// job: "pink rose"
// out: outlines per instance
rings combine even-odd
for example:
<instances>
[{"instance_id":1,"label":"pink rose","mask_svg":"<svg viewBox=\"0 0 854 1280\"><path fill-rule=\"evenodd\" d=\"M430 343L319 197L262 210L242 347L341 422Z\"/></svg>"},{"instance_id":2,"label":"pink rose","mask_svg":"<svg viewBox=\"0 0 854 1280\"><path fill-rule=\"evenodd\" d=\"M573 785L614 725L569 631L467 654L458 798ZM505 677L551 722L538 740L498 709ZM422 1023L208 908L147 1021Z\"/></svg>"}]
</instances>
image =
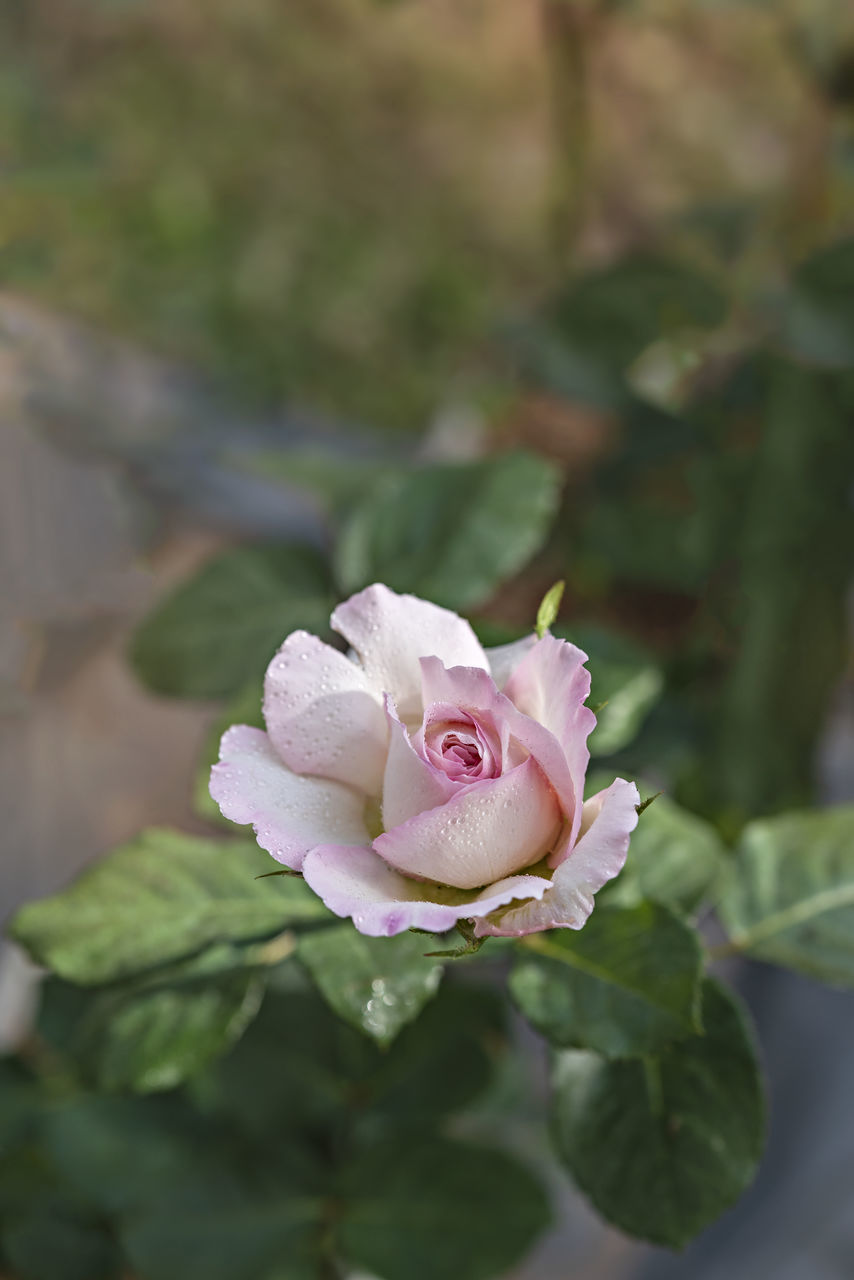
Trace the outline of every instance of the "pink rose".
<instances>
[{"instance_id":1,"label":"pink rose","mask_svg":"<svg viewBox=\"0 0 854 1280\"><path fill-rule=\"evenodd\" d=\"M467 622L448 610L375 584L339 605L330 623L352 647L347 656L303 631L288 636L267 669L263 707L267 731L238 724L225 733L209 787L226 818L253 825L259 845L285 866L299 871L330 909L369 935L392 935L412 927L442 933L462 919L474 921L477 935L515 936L555 927L581 928L594 906L593 895L623 867L639 798L635 784L619 779L583 804L588 735L597 721L585 702L591 685L582 651L550 635L484 651Z\"/></svg>"}]
</instances>

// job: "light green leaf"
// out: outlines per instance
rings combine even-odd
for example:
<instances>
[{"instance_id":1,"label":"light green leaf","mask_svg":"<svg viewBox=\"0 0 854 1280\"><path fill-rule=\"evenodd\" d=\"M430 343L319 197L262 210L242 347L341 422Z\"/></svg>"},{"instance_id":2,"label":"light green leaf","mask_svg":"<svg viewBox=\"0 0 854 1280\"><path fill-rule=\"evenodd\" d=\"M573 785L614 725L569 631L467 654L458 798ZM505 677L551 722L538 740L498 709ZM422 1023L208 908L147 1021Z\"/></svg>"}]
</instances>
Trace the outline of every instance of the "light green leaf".
<instances>
[{"instance_id":1,"label":"light green leaf","mask_svg":"<svg viewBox=\"0 0 854 1280\"><path fill-rule=\"evenodd\" d=\"M389 1044L405 1024L416 1018L424 1004L437 991L443 970L441 963L425 957L432 940L428 937L406 933L390 938L370 938L359 933L348 923L308 934L299 941L298 955L311 974L325 998L336 1013L383 1046Z\"/></svg>"},{"instance_id":2,"label":"light green leaf","mask_svg":"<svg viewBox=\"0 0 854 1280\"><path fill-rule=\"evenodd\" d=\"M632 835L625 867L617 879L605 888L605 896L609 904L631 905L647 898L662 902L676 910L692 912L703 899L717 896L727 864L727 851L716 831L710 824L678 805L662 794L644 810Z\"/></svg>"},{"instance_id":3,"label":"light green leaf","mask_svg":"<svg viewBox=\"0 0 854 1280\"><path fill-rule=\"evenodd\" d=\"M428 466L389 481L369 492L344 529L336 553L336 573L343 590L353 591L379 579L394 590L410 592L459 611L484 603L503 581L521 569L543 544L557 508L561 476L553 465L528 453L518 452L471 463Z\"/></svg>"},{"instance_id":4,"label":"light green leaf","mask_svg":"<svg viewBox=\"0 0 854 1280\"><path fill-rule=\"evenodd\" d=\"M555 1134L560 1156L580 1187L605 1218L628 1233L666 1246L682 1247L730 1206L752 1181L763 1146L764 1108L759 1070L744 1018L732 994L709 980L704 986L703 1019L705 1034L676 1042L655 1057L614 1062L590 1052L568 1051L557 1055L553 1074Z\"/></svg>"},{"instance_id":5,"label":"light green leaf","mask_svg":"<svg viewBox=\"0 0 854 1280\"><path fill-rule=\"evenodd\" d=\"M591 1049L612 1058L649 1054L671 1041L700 1030L701 949L695 932L660 904L644 903L629 908L598 906L582 930L529 935L522 946L510 979L510 989L517 1006L539 1032L555 1045Z\"/></svg>"},{"instance_id":6,"label":"light green leaf","mask_svg":"<svg viewBox=\"0 0 854 1280\"><path fill-rule=\"evenodd\" d=\"M822 811L786 814L754 822L745 828L720 902L720 912L735 949L751 956L787 966L824 981L854 987L854 804Z\"/></svg>"},{"instance_id":7,"label":"light green leaf","mask_svg":"<svg viewBox=\"0 0 854 1280\"><path fill-rule=\"evenodd\" d=\"M547 591L542 600L537 612L535 631L538 638L542 638L552 626L556 620L565 589L565 580L559 580Z\"/></svg>"},{"instance_id":8,"label":"light green leaf","mask_svg":"<svg viewBox=\"0 0 854 1280\"><path fill-rule=\"evenodd\" d=\"M312 632L327 632L333 600L328 566L319 553L306 545L273 545L240 548L215 558L162 602L136 631L130 656L139 677L156 692L177 696L210 698L233 694L261 675L279 645L292 630L303 628Z\"/></svg>"},{"instance_id":9,"label":"light green leaf","mask_svg":"<svg viewBox=\"0 0 854 1280\"><path fill-rule=\"evenodd\" d=\"M509 1270L549 1224L550 1215L544 1190L522 1165L502 1151L434 1139L417 1145L377 1144L346 1172L345 1197L338 1235L342 1253L353 1263L386 1280L443 1280L457 1274L472 1280L488 1280Z\"/></svg>"},{"instance_id":10,"label":"light green leaf","mask_svg":"<svg viewBox=\"0 0 854 1280\"><path fill-rule=\"evenodd\" d=\"M108 982L178 959L213 944L260 938L291 926L328 917L327 909L300 879L291 877L255 878L269 870L270 862L253 841L216 841L155 828L98 862L60 894L25 906L12 921L11 934L37 961L73 983L88 984Z\"/></svg>"}]
</instances>

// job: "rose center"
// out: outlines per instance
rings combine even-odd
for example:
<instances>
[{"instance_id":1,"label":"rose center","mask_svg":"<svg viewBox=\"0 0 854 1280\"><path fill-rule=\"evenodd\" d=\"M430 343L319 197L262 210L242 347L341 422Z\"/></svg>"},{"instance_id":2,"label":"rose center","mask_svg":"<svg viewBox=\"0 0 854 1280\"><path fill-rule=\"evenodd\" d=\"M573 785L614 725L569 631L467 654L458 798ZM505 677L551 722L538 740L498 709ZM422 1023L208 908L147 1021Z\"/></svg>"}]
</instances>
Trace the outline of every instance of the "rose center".
<instances>
[{"instance_id":1,"label":"rose center","mask_svg":"<svg viewBox=\"0 0 854 1280\"><path fill-rule=\"evenodd\" d=\"M441 745L442 755L458 762L466 769L474 769L481 763L482 754L477 744L463 739L457 733L449 733L444 738Z\"/></svg>"}]
</instances>

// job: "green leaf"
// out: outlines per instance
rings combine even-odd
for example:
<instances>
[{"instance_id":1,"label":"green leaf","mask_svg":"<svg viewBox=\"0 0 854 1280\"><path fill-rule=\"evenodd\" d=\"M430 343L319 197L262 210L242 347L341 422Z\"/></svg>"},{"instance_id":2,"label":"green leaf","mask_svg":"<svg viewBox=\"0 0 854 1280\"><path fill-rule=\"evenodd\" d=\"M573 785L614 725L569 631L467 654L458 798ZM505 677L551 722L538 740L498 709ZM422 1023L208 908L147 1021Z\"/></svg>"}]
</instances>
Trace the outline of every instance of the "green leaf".
<instances>
[{"instance_id":1,"label":"green leaf","mask_svg":"<svg viewBox=\"0 0 854 1280\"><path fill-rule=\"evenodd\" d=\"M390 938L373 938L362 935L349 923L307 934L299 941L298 954L325 998L337 1014L382 1045L389 1044L405 1024L415 1019L426 1001L436 993L443 972L442 965L425 957L431 939L406 933Z\"/></svg>"},{"instance_id":2,"label":"green leaf","mask_svg":"<svg viewBox=\"0 0 854 1280\"><path fill-rule=\"evenodd\" d=\"M556 620L565 588L565 580L559 580L546 592L537 611L535 631L538 638L542 638L552 626Z\"/></svg>"},{"instance_id":3,"label":"green leaf","mask_svg":"<svg viewBox=\"0 0 854 1280\"><path fill-rule=\"evenodd\" d=\"M661 904L643 903L633 907L597 907L582 931L563 930L530 935L522 946L510 979L510 991L517 1005L533 1026L555 1045L591 1049L608 1057L627 1057L652 1053L671 1041L700 1030L701 949L696 933Z\"/></svg>"},{"instance_id":4,"label":"green leaf","mask_svg":"<svg viewBox=\"0 0 854 1280\"><path fill-rule=\"evenodd\" d=\"M790 967L822 981L854 987L854 804L823 811L785 814L750 824L744 831L720 903L720 914L736 949L754 957Z\"/></svg>"},{"instance_id":5,"label":"green leaf","mask_svg":"<svg viewBox=\"0 0 854 1280\"><path fill-rule=\"evenodd\" d=\"M74 1212L59 1196L37 1202L25 1213L2 1226L0 1237L3 1252L17 1280L117 1280L122 1273L122 1261L116 1244L102 1225Z\"/></svg>"},{"instance_id":6,"label":"green leaf","mask_svg":"<svg viewBox=\"0 0 854 1280\"><path fill-rule=\"evenodd\" d=\"M553 1074L555 1135L561 1159L604 1218L632 1235L671 1247L682 1247L737 1199L754 1177L763 1146L764 1108L759 1070L745 1021L733 995L711 980L704 984L703 1019L706 1034L675 1042L656 1057L614 1062L590 1052L568 1051L557 1055Z\"/></svg>"},{"instance_id":7,"label":"green leaf","mask_svg":"<svg viewBox=\"0 0 854 1280\"><path fill-rule=\"evenodd\" d=\"M581 624L555 633L575 643L588 654L588 668L591 674L590 706L596 707L597 725L589 739L589 747L592 757L605 756L619 751L632 741L663 691L663 678L660 668L641 647L616 633L597 626Z\"/></svg>"},{"instance_id":8,"label":"green leaf","mask_svg":"<svg viewBox=\"0 0 854 1280\"><path fill-rule=\"evenodd\" d=\"M212 726L206 738L193 784L193 807L200 817L234 831L234 824L223 816L219 807L210 795L211 767L218 761L221 738L228 728L236 724L244 724L263 729L264 721L262 709L263 679L252 681L230 700Z\"/></svg>"},{"instance_id":9,"label":"green leaf","mask_svg":"<svg viewBox=\"0 0 854 1280\"><path fill-rule=\"evenodd\" d=\"M632 835L626 864L619 876L605 891L607 902L632 905L644 899L654 899L678 911L693 912L702 900L716 897L727 865L727 852L715 829L708 823L677 804L666 796L660 795L644 810Z\"/></svg>"},{"instance_id":10,"label":"green leaf","mask_svg":"<svg viewBox=\"0 0 854 1280\"><path fill-rule=\"evenodd\" d=\"M173 696L212 698L236 693L254 677L260 677L279 645L292 630L303 628L312 632L327 632L333 600L328 566L321 555L308 546L276 545L238 548L215 558L162 602L135 633L130 655L139 678L156 692Z\"/></svg>"},{"instance_id":11,"label":"green leaf","mask_svg":"<svg viewBox=\"0 0 854 1280\"><path fill-rule=\"evenodd\" d=\"M851 502L851 477L854 472L854 432L851 428L851 406L843 403L841 378L776 360L769 362L762 429L732 560L739 573L730 606L732 650L726 669L726 684L715 704L714 727L718 747L709 763L717 794L711 798L733 810L736 820L808 805L812 797L816 746L826 720L828 701L843 674L850 650L844 598L854 573L854 509Z\"/></svg>"},{"instance_id":12,"label":"green leaf","mask_svg":"<svg viewBox=\"0 0 854 1280\"><path fill-rule=\"evenodd\" d=\"M208 1081L207 1106L231 1117L252 1139L265 1141L269 1133L315 1132L317 1128L337 1124L357 1103L372 1134L381 1126L394 1131L426 1127L435 1132L437 1118L473 1102L491 1082L493 1057L503 1045L504 1003L491 988L446 981L415 1022L405 1027L388 1049L381 1051L375 1043L349 1026L312 990L281 992L269 988L259 1015L232 1052L218 1062Z\"/></svg>"},{"instance_id":13,"label":"green leaf","mask_svg":"<svg viewBox=\"0 0 854 1280\"><path fill-rule=\"evenodd\" d=\"M345 1200L338 1232L341 1250L352 1263L388 1280L443 1280L452 1275L464 1275L469 1280L489 1280L513 1266L548 1225L551 1216L543 1189L524 1167L504 1152L450 1141L431 1140L404 1148L394 1142L373 1147L346 1173Z\"/></svg>"},{"instance_id":14,"label":"green leaf","mask_svg":"<svg viewBox=\"0 0 854 1280\"><path fill-rule=\"evenodd\" d=\"M854 238L849 238L821 251L802 264L793 275L789 295L782 310L782 336L789 350L798 356L824 366L849 368L854 366Z\"/></svg>"},{"instance_id":15,"label":"green leaf","mask_svg":"<svg viewBox=\"0 0 854 1280\"><path fill-rule=\"evenodd\" d=\"M328 917L325 907L300 879L288 877L255 880L271 863L253 841L216 841L154 828L97 863L60 894L25 906L14 919L11 934L37 961L73 983L87 984L111 981L180 958L211 944L258 938L294 925Z\"/></svg>"},{"instance_id":16,"label":"green leaf","mask_svg":"<svg viewBox=\"0 0 854 1280\"><path fill-rule=\"evenodd\" d=\"M386 457L376 458L310 448L254 453L247 457L239 454L234 463L275 482L279 481L303 494L309 492L328 517L337 518L344 516L362 499L367 488L398 474L402 469L400 464L392 462Z\"/></svg>"},{"instance_id":17,"label":"green leaf","mask_svg":"<svg viewBox=\"0 0 854 1280\"><path fill-rule=\"evenodd\" d=\"M103 1214L129 1213L196 1178L205 1168L214 1147L210 1126L190 1113L174 1096L142 1099L91 1097L57 1103L46 1114L44 1124L44 1148L55 1170L74 1191Z\"/></svg>"},{"instance_id":18,"label":"green leaf","mask_svg":"<svg viewBox=\"0 0 854 1280\"><path fill-rule=\"evenodd\" d=\"M108 1092L127 1089L142 1093L174 1088L186 1078L197 1073L237 1041L259 1009L264 987L254 973L239 973L217 979L198 980L178 986L163 986L142 992L111 992L100 997L78 1031L78 1053L95 1064L95 1078L100 1089Z\"/></svg>"},{"instance_id":19,"label":"green leaf","mask_svg":"<svg viewBox=\"0 0 854 1280\"><path fill-rule=\"evenodd\" d=\"M137 1215L126 1224L121 1235L133 1269L147 1280L268 1280L286 1276L290 1280L316 1280L324 1226L324 1203L316 1193L306 1192L298 1179L265 1179L260 1187L248 1181L201 1176L194 1185L189 1185Z\"/></svg>"},{"instance_id":20,"label":"green leaf","mask_svg":"<svg viewBox=\"0 0 854 1280\"><path fill-rule=\"evenodd\" d=\"M521 569L544 543L557 507L561 477L554 466L535 455L519 452L470 463L434 465L409 472L370 491L343 530L336 554L336 572L342 588L351 592L379 579L395 590L410 592L459 611L484 603L503 581Z\"/></svg>"}]
</instances>

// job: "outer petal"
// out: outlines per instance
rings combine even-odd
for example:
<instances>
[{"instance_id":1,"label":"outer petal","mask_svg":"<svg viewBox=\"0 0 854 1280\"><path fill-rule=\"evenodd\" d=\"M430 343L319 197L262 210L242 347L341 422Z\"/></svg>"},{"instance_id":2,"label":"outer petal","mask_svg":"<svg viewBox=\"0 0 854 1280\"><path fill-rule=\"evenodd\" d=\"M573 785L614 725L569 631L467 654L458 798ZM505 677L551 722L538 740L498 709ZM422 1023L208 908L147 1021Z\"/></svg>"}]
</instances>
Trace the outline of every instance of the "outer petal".
<instances>
[{"instance_id":1,"label":"outer petal","mask_svg":"<svg viewBox=\"0 0 854 1280\"><path fill-rule=\"evenodd\" d=\"M404 873L466 890L490 884L539 860L551 849L563 818L556 798L535 761L530 758L502 777L472 784L442 806L420 814L377 837L372 847L391 865Z\"/></svg>"},{"instance_id":2,"label":"outer petal","mask_svg":"<svg viewBox=\"0 0 854 1280\"><path fill-rule=\"evenodd\" d=\"M374 584L337 607L331 618L332 625L350 644L359 656L367 679L378 695L390 693L403 720L420 719L422 708L419 657L434 654L447 664L463 664L487 669L486 655L468 623L452 612L410 595L398 595L381 584Z\"/></svg>"},{"instance_id":3,"label":"outer petal","mask_svg":"<svg viewBox=\"0 0 854 1280\"><path fill-rule=\"evenodd\" d=\"M386 697L386 710L390 733L383 788L382 816L384 829L395 827L426 810L431 810L445 803L460 790L446 775L422 758L413 746L406 729L398 717L391 699Z\"/></svg>"},{"instance_id":4,"label":"outer petal","mask_svg":"<svg viewBox=\"0 0 854 1280\"><path fill-rule=\"evenodd\" d=\"M515 876L489 887L480 894L469 897L461 893L451 894L406 878L390 867L371 848L328 845L314 849L305 860L303 870L306 881L336 915L352 918L357 930L370 936L391 936L413 927L439 933L452 928L459 919L478 917L497 910L514 899L541 896L549 886L549 881L537 876ZM452 897L455 901L431 901L430 895Z\"/></svg>"},{"instance_id":5,"label":"outer petal","mask_svg":"<svg viewBox=\"0 0 854 1280\"><path fill-rule=\"evenodd\" d=\"M576 807L576 791L563 747L552 732L539 722L521 711L504 695L498 692L489 673L473 668L454 667L447 670L438 659L421 658L424 703L447 702L468 710L489 712L494 722L519 742L536 761L557 795L565 815L572 820Z\"/></svg>"},{"instance_id":6,"label":"outer petal","mask_svg":"<svg viewBox=\"0 0 854 1280\"><path fill-rule=\"evenodd\" d=\"M639 799L636 784L618 779L584 805L594 814L593 821L570 854L555 871L551 885L540 901L528 903L504 912L495 920L480 920L475 929L479 936L519 936L552 928L581 928L593 909L595 893L621 870L625 862L631 833L639 822L636 809Z\"/></svg>"},{"instance_id":7,"label":"outer petal","mask_svg":"<svg viewBox=\"0 0 854 1280\"><path fill-rule=\"evenodd\" d=\"M506 694L521 711L549 729L561 744L567 761L575 796L575 808L567 815L571 818L568 848L572 847L580 826L584 780L589 760L587 738L596 724L595 714L584 704L590 692L590 674L583 665L587 659L583 651L564 641L547 634L535 644L514 670L507 683Z\"/></svg>"},{"instance_id":8,"label":"outer petal","mask_svg":"<svg viewBox=\"0 0 854 1280\"><path fill-rule=\"evenodd\" d=\"M288 636L266 671L264 691L264 715L270 738L281 759L294 773L311 774L343 782L375 797L381 789L388 731L382 708L362 669L338 651L302 630Z\"/></svg>"},{"instance_id":9,"label":"outer petal","mask_svg":"<svg viewBox=\"0 0 854 1280\"><path fill-rule=\"evenodd\" d=\"M516 641L504 645L485 649L491 674L499 690L503 691L510 676L517 665L537 643L537 637L533 633Z\"/></svg>"},{"instance_id":10,"label":"outer petal","mask_svg":"<svg viewBox=\"0 0 854 1280\"><path fill-rule=\"evenodd\" d=\"M278 861L298 871L308 850L319 844L333 841L366 842L370 839L363 818L365 797L339 783L294 774L279 760L266 733L260 729L239 725L229 729L222 738L219 763L214 765L211 772L210 793L225 816L235 822L253 825L259 845Z\"/></svg>"}]
</instances>

